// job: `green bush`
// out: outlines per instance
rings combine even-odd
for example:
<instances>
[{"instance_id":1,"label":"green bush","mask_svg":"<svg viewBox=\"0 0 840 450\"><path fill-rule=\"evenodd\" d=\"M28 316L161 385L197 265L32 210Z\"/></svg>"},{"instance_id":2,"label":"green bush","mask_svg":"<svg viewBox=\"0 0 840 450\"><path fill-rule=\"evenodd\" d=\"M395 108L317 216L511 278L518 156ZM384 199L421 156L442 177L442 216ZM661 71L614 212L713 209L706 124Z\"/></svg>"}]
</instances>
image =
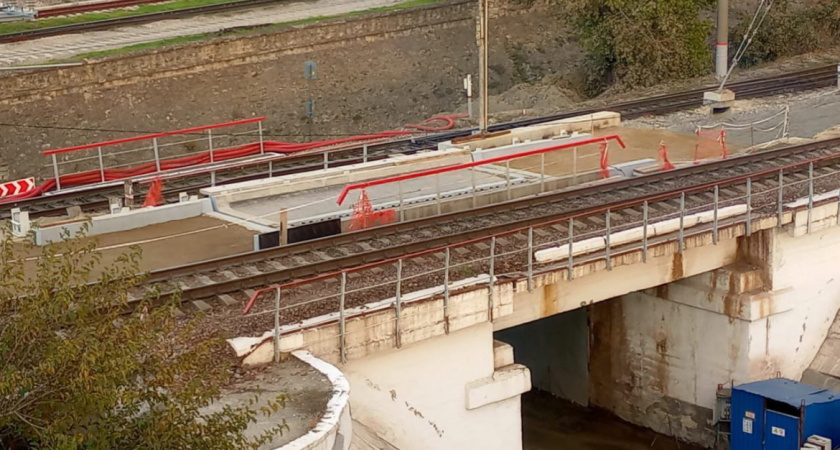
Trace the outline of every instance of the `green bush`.
<instances>
[{"instance_id":1,"label":"green bush","mask_svg":"<svg viewBox=\"0 0 840 450\"><path fill-rule=\"evenodd\" d=\"M711 21L700 18L700 12L714 4L714 0L567 0L562 3L571 19L571 23L582 45L588 52L588 65L587 94L592 95L599 93L614 83L630 86L651 86L666 80L686 78L706 74L712 67L712 53L707 40L713 25Z\"/></svg>"},{"instance_id":2,"label":"green bush","mask_svg":"<svg viewBox=\"0 0 840 450\"><path fill-rule=\"evenodd\" d=\"M247 437L244 430L262 414L269 414L285 404L285 396L261 405L254 404L211 412L204 409L221 396L220 387L230 379L230 365L221 352L227 350L220 337L192 345L195 322L177 320L173 309L179 305L177 299L165 300L160 307L152 308L151 299L142 301L136 310L128 306L128 293L139 281L139 249L133 249L106 264L94 239L78 238L36 249L13 241L7 230L0 230L0 448L73 450L102 449L257 449L285 429L285 422L257 437ZM30 255L38 254L37 262L23 263Z\"/></svg>"},{"instance_id":3,"label":"green bush","mask_svg":"<svg viewBox=\"0 0 840 450\"><path fill-rule=\"evenodd\" d=\"M840 30L840 0L832 0L815 5L794 5L786 0L777 0L761 25L739 63L741 67L747 68L785 56L798 55L836 44L836 39ZM737 15L738 24L731 32L731 44L734 52L741 43L752 19L753 11L743 11Z\"/></svg>"}]
</instances>

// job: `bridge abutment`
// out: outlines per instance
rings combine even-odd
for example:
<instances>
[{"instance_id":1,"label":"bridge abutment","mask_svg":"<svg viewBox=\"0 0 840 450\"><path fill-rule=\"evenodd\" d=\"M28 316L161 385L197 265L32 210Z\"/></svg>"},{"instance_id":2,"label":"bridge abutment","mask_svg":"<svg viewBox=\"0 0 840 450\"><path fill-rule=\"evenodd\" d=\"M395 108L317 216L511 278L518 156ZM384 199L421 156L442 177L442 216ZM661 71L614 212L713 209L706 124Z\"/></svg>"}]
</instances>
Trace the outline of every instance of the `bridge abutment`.
<instances>
[{"instance_id":1,"label":"bridge abutment","mask_svg":"<svg viewBox=\"0 0 840 450\"><path fill-rule=\"evenodd\" d=\"M592 405L608 409L624 419L688 441L708 445L713 444L712 412L715 405L715 389L718 384L740 383L782 376L798 380L811 363L824 340L840 307L840 266L835 259L840 252L840 228L834 227L802 234L798 226L779 229L768 229L739 239L739 263L594 305L590 309L590 399Z\"/></svg>"},{"instance_id":2,"label":"bridge abutment","mask_svg":"<svg viewBox=\"0 0 840 450\"><path fill-rule=\"evenodd\" d=\"M520 395L531 388L529 368L514 363L512 347L494 340L491 323L481 323L446 335L437 337L396 350L386 351L350 362L341 368L352 387L351 408L353 418L400 450L484 448L522 449L522 435Z\"/></svg>"}]
</instances>

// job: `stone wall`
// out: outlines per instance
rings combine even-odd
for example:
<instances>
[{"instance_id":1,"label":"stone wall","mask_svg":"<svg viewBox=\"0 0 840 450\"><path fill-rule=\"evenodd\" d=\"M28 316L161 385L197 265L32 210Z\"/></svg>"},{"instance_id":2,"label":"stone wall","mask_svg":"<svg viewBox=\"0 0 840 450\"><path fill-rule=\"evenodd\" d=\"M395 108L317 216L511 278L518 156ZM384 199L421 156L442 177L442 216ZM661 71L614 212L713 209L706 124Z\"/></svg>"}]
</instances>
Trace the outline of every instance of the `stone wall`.
<instances>
[{"instance_id":1,"label":"stone wall","mask_svg":"<svg viewBox=\"0 0 840 450\"><path fill-rule=\"evenodd\" d=\"M88 61L84 66L0 75L0 164L13 162L10 177L47 173L40 167L48 162L36 155L42 150L103 140L150 131L168 130L261 115L268 115L267 130L271 140L300 141L310 132L303 105L310 94L316 103L316 115L310 131L314 136L354 134L391 128L463 107L462 77L471 72L477 78L477 56L475 36L475 1L454 0L424 7L322 22L252 35L224 38ZM492 26L491 88L498 93L519 83L537 81L548 74L569 72L580 52L568 41L551 9L532 10L512 7L501 9ZM303 74L303 62L309 60L317 61L320 79L307 86Z\"/></svg>"}]
</instances>

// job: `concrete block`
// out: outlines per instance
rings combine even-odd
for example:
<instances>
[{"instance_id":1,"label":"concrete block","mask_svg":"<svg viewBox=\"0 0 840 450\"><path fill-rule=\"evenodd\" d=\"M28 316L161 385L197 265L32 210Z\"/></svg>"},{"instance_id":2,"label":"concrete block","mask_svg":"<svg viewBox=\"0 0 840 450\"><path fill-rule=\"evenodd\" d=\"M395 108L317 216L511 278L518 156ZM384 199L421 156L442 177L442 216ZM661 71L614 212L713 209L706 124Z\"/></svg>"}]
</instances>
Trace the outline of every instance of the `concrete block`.
<instances>
[{"instance_id":1,"label":"concrete block","mask_svg":"<svg viewBox=\"0 0 840 450\"><path fill-rule=\"evenodd\" d=\"M201 300L196 300L191 302L199 311L207 311L211 309L211 306L207 303Z\"/></svg>"},{"instance_id":2,"label":"concrete block","mask_svg":"<svg viewBox=\"0 0 840 450\"><path fill-rule=\"evenodd\" d=\"M95 216L90 221L88 236L91 236L134 229L156 224L199 216L208 210L212 210L212 204L210 199L202 199L197 201L173 204L156 207L135 209L124 213ZM75 221L42 227L36 229L35 240L36 245L44 245L49 242L60 242L62 238L62 233L66 230L70 232L71 236L77 233L84 226L85 221Z\"/></svg>"},{"instance_id":3,"label":"concrete block","mask_svg":"<svg viewBox=\"0 0 840 450\"><path fill-rule=\"evenodd\" d=\"M470 410L501 401L523 394L531 390L531 378L529 369L523 365L513 364L496 370L491 377L478 380L468 383L466 387L466 408Z\"/></svg>"},{"instance_id":4,"label":"concrete block","mask_svg":"<svg viewBox=\"0 0 840 450\"><path fill-rule=\"evenodd\" d=\"M499 369L506 366L514 364L514 353L513 346L504 342L495 339L493 343L494 359L494 369Z\"/></svg>"},{"instance_id":5,"label":"concrete block","mask_svg":"<svg viewBox=\"0 0 840 450\"><path fill-rule=\"evenodd\" d=\"M227 294L222 294L218 296L221 301L227 306L231 306L236 304L238 303L234 298Z\"/></svg>"},{"instance_id":6,"label":"concrete block","mask_svg":"<svg viewBox=\"0 0 840 450\"><path fill-rule=\"evenodd\" d=\"M719 92L717 91L704 92L704 104L720 103L725 102L733 102L735 99L735 93L729 89L725 89Z\"/></svg>"}]
</instances>

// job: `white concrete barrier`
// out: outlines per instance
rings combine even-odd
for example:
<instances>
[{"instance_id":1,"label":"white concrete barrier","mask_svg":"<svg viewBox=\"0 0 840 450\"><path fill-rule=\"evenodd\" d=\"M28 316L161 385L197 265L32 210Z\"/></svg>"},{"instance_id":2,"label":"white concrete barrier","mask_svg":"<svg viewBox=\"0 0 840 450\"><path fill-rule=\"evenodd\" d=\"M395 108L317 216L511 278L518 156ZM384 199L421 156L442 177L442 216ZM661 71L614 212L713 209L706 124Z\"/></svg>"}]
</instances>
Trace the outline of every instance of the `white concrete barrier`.
<instances>
[{"instance_id":1,"label":"white concrete barrier","mask_svg":"<svg viewBox=\"0 0 840 450\"><path fill-rule=\"evenodd\" d=\"M473 161L480 161L505 156L513 155L535 150L583 141L593 138L591 134L585 133L583 134L577 134L569 136L560 136L550 139L543 139L535 141L529 141L487 149L477 149L471 153Z\"/></svg>"},{"instance_id":2,"label":"white concrete barrier","mask_svg":"<svg viewBox=\"0 0 840 450\"><path fill-rule=\"evenodd\" d=\"M215 198L217 209L224 211L229 204L260 198L333 186L337 186L435 168L469 162L470 158L468 150L453 149L442 152L437 151L423 152L413 155L401 155L375 161L312 171L201 189L201 194Z\"/></svg>"},{"instance_id":3,"label":"white concrete barrier","mask_svg":"<svg viewBox=\"0 0 840 450\"><path fill-rule=\"evenodd\" d=\"M59 242L64 240L65 233L69 232L70 237L75 236L88 223L87 236L91 236L140 228L160 223L196 217L213 210L211 201L207 198L201 199L195 199L156 207L150 207L131 210L114 214L101 215L90 218L34 227L36 245L45 245L50 242Z\"/></svg>"},{"instance_id":4,"label":"white concrete barrier","mask_svg":"<svg viewBox=\"0 0 840 450\"><path fill-rule=\"evenodd\" d=\"M569 245L560 245L535 252L534 257L537 262L543 263L567 259L569 255ZM602 250L606 247L605 237L596 237L572 243L572 255L576 256ZM642 240L644 235L644 227L640 226L627 230L610 234L610 246L617 246ZM680 229L680 218L675 218L647 225L647 238L673 233ZM683 217L683 228L687 229L702 223L711 223L714 219L714 211L705 211L700 213L690 215ZM735 205L718 209L718 221L746 213L747 205Z\"/></svg>"},{"instance_id":5,"label":"white concrete barrier","mask_svg":"<svg viewBox=\"0 0 840 450\"><path fill-rule=\"evenodd\" d=\"M573 243L572 246L572 255L588 253L604 249L606 245L604 237L596 237ZM562 245L564 246L554 247L535 252L535 257L538 262L542 262L566 259L569 255L569 245Z\"/></svg>"},{"instance_id":6,"label":"white concrete barrier","mask_svg":"<svg viewBox=\"0 0 840 450\"><path fill-rule=\"evenodd\" d=\"M619 126L621 122L621 114L614 112L605 111L592 114L573 117L531 126L517 128L506 132L492 134L488 137L473 136L456 140L458 142L448 141L438 144L438 150L444 150L453 148L482 149L495 148L514 144L516 139L518 142L543 140L566 133L570 134L574 132L591 132L598 129Z\"/></svg>"}]
</instances>

